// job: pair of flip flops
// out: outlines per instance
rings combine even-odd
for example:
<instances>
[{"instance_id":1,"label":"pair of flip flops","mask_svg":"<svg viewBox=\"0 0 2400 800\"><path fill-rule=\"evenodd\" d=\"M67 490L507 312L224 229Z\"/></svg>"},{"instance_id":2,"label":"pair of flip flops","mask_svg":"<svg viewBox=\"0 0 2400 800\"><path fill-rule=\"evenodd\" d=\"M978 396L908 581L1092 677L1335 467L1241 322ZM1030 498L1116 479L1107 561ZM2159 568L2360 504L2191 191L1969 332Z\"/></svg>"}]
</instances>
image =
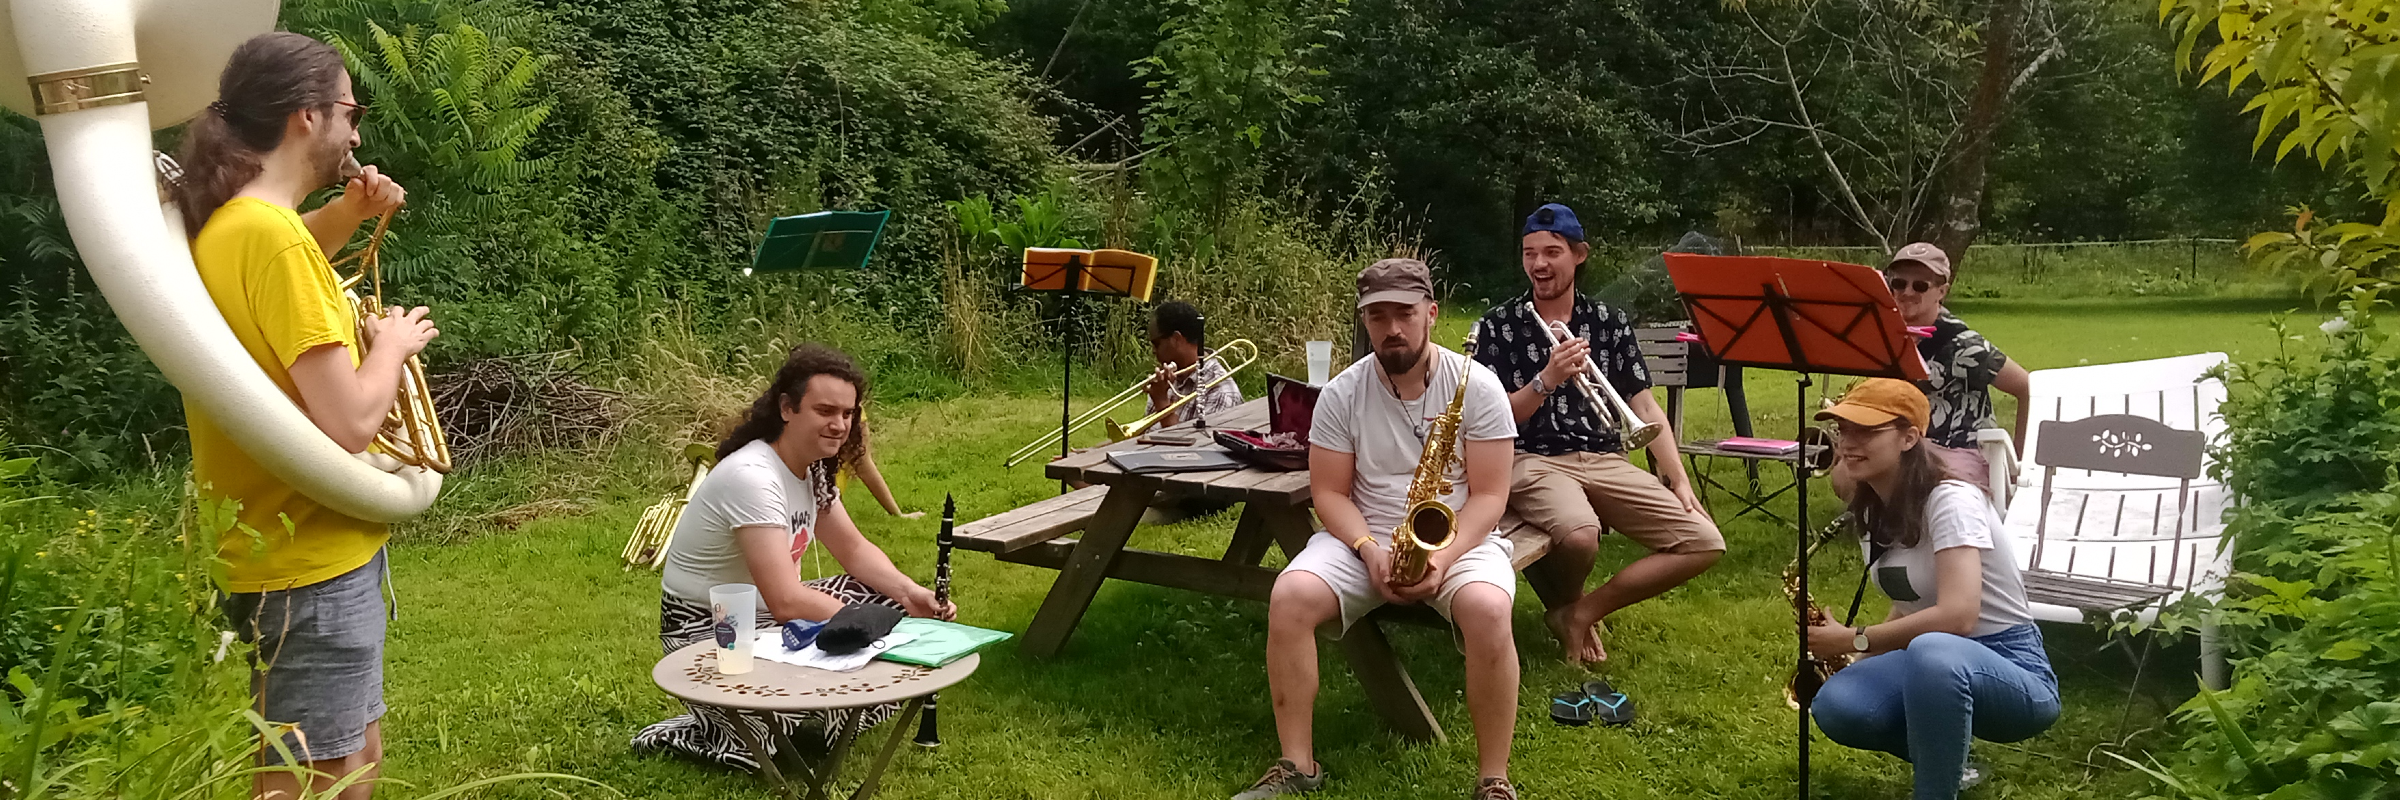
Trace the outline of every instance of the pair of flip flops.
<instances>
[{"instance_id":1,"label":"pair of flip flops","mask_svg":"<svg viewBox=\"0 0 2400 800\"><path fill-rule=\"evenodd\" d=\"M1553 695L1549 714L1556 723L1569 726L1585 726L1596 720L1606 725L1617 726L1628 725L1633 722L1635 710L1632 701L1624 694L1615 690L1605 680L1595 679L1584 683L1580 689Z\"/></svg>"}]
</instances>

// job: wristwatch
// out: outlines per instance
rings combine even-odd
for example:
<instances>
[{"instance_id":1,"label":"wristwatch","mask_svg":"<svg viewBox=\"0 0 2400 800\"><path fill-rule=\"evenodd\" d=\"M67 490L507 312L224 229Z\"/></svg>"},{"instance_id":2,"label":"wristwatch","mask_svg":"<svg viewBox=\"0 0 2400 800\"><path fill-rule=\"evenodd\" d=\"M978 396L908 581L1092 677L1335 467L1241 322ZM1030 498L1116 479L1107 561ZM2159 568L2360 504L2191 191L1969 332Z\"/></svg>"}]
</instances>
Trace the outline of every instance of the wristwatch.
<instances>
[{"instance_id":1,"label":"wristwatch","mask_svg":"<svg viewBox=\"0 0 2400 800\"><path fill-rule=\"evenodd\" d=\"M1856 652L1863 653L1869 651L1869 643L1866 628L1862 627L1854 629L1855 633L1852 644Z\"/></svg>"},{"instance_id":2,"label":"wristwatch","mask_svg":"<svg viewBox=\"0 0 2400 800\"><path fill-rule=\"evenodd\" d=\"M1529 381L1529 385L1538 395L1547 396L1552 393L1553 389L1547 385L1538 373Z\"/></svg>"}]
</instances>

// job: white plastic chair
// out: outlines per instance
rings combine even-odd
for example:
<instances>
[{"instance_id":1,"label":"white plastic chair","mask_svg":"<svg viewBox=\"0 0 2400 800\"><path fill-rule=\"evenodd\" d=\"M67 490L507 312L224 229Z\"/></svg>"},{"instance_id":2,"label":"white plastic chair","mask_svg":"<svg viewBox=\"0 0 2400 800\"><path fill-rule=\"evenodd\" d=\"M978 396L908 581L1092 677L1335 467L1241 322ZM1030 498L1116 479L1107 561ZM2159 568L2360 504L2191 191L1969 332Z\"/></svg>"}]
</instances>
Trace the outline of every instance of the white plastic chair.
<instances>
[{"instance_id":1,"label":"white plastic chair","mask_svg":"<svg viewBox=\"0 0 2400 800\"><path fill-rule=\"evenodd\" d=\"M2031 372L2030 414L2025 451L2034 456L2013 487L2006 522L2037 619L2083 623L2089 616L2131 613L2144 624L2155 618L2158 608L2186 595L2212 596L2221 590L2230 563L2220 548L2226 511L2235 501L2224 485L2208 478L2204 444L2221 436L2224 423L2215 411L2225 396L2225 386L2202 375L2228 359L2222 352L2143 361ZM2212 631L2202 631L2203 673L2211 685L2221 685L2223 665ZM2130 458L2125 452L2158 453L2157 447L2168 447L2191 462L2164 467L2151 458L2123 461L2129 471L2098 469ZM2043 436L2071 435L2076 440L2045 444Z\"/></svg>"}]
</instances>

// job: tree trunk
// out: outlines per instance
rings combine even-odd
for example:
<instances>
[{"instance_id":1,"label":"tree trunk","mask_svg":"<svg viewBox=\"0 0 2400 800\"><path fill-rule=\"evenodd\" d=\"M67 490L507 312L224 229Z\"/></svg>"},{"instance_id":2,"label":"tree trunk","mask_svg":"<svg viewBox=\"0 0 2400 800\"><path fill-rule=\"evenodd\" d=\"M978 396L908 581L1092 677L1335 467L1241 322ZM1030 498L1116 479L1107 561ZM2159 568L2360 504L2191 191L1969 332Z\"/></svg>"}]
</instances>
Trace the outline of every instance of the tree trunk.
<instances>
[{"instance_id":1,"label":"tree trunk","mask_svg":"<svg viewBox=\"0 0 2400 800\"><path fill-rule=\"evenodd\" d=\"M1983 35L1985 47L1978 83L1969 102L1963 131L1962 152L1952 165L1939 204L1939 221L1932 234L1933 242L1947 254L1955 268L1966 260L1966 251L1980 233L1980 205L1985 190L1989 155L2008 105L2026 0L1992 0Z\"/></svg>"}]
</instances>

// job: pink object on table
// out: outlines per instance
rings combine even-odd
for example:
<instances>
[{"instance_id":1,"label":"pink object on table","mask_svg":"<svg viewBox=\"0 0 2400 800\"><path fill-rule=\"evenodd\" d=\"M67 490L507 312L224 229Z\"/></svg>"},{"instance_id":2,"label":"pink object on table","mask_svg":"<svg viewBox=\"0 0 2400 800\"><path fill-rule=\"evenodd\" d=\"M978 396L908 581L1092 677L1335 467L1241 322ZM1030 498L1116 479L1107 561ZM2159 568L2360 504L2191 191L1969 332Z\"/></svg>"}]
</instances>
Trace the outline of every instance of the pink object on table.
<instances>
[{"instance_id":1,"label":"pink object on table","mask_svg":"<svg viewBox=\"0 0 2400 800\"><path fill-rule=\"evenodd\" d=\"M1798 449L1799 443L1792 440L1770 439L1737 436L1722 440L1718 445L1721 449L1772 454L1790 453Z\"/></svg>"},{"instance_id":2,"label":"pink object on table","mask_svg":"<svg viewBox=\"0 0 2400 800\"><path fill-rule=\"evenodd\" d=\"M1908 334L1921 338L1928 338L1934 334L1935 330L1934 326L1908 326L1905 329Z\"/></svg>"},{"instance_id":3,"label":"pink object on table","mask_svg":"<svg viewBox=\"0 0 2400 800\"><path fill-rule=\"evenodd\" d=\"M1699 335L1695 333L1686 331L1687 332L1678 332L1675 336L1675 341L1689 343L1697 343L1702 341Z\"/></svg>"}]
</instances>

